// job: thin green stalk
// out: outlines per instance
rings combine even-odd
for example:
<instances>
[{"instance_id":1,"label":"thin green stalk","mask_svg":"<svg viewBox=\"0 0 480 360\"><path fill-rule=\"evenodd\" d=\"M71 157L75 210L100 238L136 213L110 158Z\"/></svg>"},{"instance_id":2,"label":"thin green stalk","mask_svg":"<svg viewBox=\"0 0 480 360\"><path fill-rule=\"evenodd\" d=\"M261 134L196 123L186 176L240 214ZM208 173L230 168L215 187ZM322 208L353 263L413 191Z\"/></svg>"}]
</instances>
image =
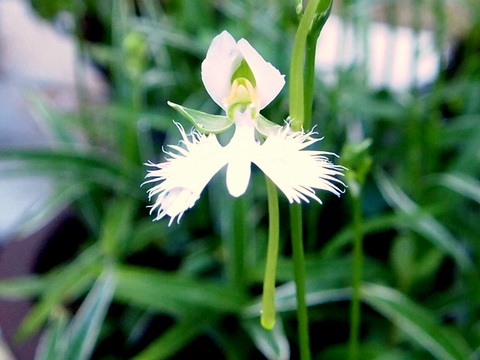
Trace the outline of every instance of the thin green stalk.
<instances>
[{"instance_id":1,"label":"thin green stalk","mask_svg":"<svg viewBox=\"0 0 480 360\"><path fill-rule=\"evenodd\" d=\"M352 294L352 298L350 312L350 331L349 354L349 360L359 360L359 340L361 316L361 287L363 263L363 240L362 217L361 202L360 197L356 195L352 195L353 225L354 242L353 245Z\"/></svg>"},{"instance_id":2,"label":"thin green stalk","mask_svg":"<svg viewBox=\"0 0 480 360\"><path fill-rule=\"evenodd\" d=\"M306 290L305 281L306 277L305 270L305 262L303 244L302 217L302 209L300 204L295 203L290 206L291 230L292 247L294 270L294 276L296 287L297 313L298 329L299 336L300 356L301 360L311 360L308 320L308 316L306 298Z\"/></svg>"},{"instance_id":3,"label":"thin green stalk","mask_svg":"<svg viewBox=\"0 0 480 360\"><path fill-rule=\"evenodd\" d=\"M267 176L266 178L268 201L269 223L269 229L267 255L264 282L263 287L262 306L261 323L263 327L270 330L274 327L276 319L275 296L276 271L279 245L279 229L280 225L279 216L279 210L277 190L275 185Z\"/></svg>"},{"instance_id":4,"label":"thin green stalk","mask_svg":"<svg viewBox=\"0 0 480 360\"><path fill-rule=\"evenodd\" d=\"M295 35L290 70L290 82L289 91L291 126L293 131L309 130L311 123L315 62L315 52L316 40L330 12L332 0L309 0ZM298 332L300 348L300 359L305 360L310 360L311 358L308 323L308 314L306 300L305 277L305 266L303 242L302 210L300 204L292 204L290 208L291 226L291 232L293 255L294 275L296 287Z\"/></svg>"}]
</instances>

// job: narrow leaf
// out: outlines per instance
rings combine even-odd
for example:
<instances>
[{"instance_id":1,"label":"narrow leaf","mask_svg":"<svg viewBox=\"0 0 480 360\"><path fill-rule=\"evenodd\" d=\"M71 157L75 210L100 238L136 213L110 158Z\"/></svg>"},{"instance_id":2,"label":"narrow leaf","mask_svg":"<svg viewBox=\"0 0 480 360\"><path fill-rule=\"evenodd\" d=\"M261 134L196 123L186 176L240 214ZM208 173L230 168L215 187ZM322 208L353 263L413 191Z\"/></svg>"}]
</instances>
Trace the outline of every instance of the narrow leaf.
<instances>
[{"instance_id":1,"label":"narrow leaf","mask_svg":"<svg viewBox=\"0 0 480 360\"><path fill-rule=\"evenodd\" d=\"M111 257L116 258L126 250L126 239L130 236L132 224L132 220L136 209L136 203L131 197L124 197L112 202L108 207L102 226L103 226L100 238L100 242L105 253Z\"/></svg>"},{"instance_id":2,"label":"narrow leaf","mask_svg":"<svg viewBox=\"0 0 480 360\"><path fill-rule=\"evenodd\" d=\"M274 360L286 360L290 359L290 349L289 344L281 319L277 319L276 326L271 330L267 330L261 326L257 319L251 319L245 321L243 325L257 347L267 359Z\"/></svg>"},{"instance_id":3,"label":"narrow leaf","mask_svg":"<svg viewBox=\"0 0 480 360\"><path fill-rule=\"evenodd\" d=\"M185 317L170 328L158 338L150 344L147 348L131 360L158 360L169 359L196 337L207 327L211 325L218 317L218 313L212 312L200 311L190 316Z\"/></svg>"},{"instance_id":4,"label":"narrow leaf","mask_svg":"<svg viewBox=\"0 0 480 360\"><path fill-rule=\"evenodd\" d=\"M62 312L54 315L54 319L52 321L49 325L47 330L44 334L41 339L35 355L35 360L59 360L59 349L61 348L62 336L63 335L67 325L67 318L66 314Z\"/></svg>"},{"instance_id":5,"label":"narrow leaf","mask_svg":"<svg viewBox=\"0 0 480 360\"><path fill-rule=\"evenodd\" d=\"M77 296L80 292L84 291L91 281L93 273L97 270L96 266L100 255L97 246L93 246L86 250L67 266L63 267L61 271L49 273L43 293L38 302L32 309L22 323L18 332L19 338L24 338L30 335L40 328L54 309L59 306L67 298Z\"/></svg>"},{"instance_id":6,"label":"narrow leaf","mask_svg":"<svg viewBox=\"0 0 480 360\"><path fill-rule=\"evenodd\" d=\"M439 181L442 185L480 204L480 181L474 178L464 174L459 174L447 173L440 176Z\"/></svg>"},{"instance_id":7,"label":"narrow leaf","mask_svg":"<svg viewBox=\"0 0 480 360\"><path fill-rule=\"evenodd\" d=\"M112 270L107 270L95 284L84 301L69 327L65 339L68 346L63 357L66 360L85 360L89 359L93 351L96 341L110 304L114 292L115 284L115 280Z\"/></svg>"},{"instance_id":8,"label":"narrow leaf","mask_svg":"<svg viewBox=\"0 0 480 360\"><path fill-rule=\"evenodd\" d=\"M47 278L43 277L35 276L29 276L20 278L4 280L0 281L0 297L10 299L18 299L28 297L32 297L39 296L44 289L46 288L47 284Z\"/></svg>"},{"instance_id":9,"label":"narrow leaf","mask_svg":"<svg viewBox=\"0 0 480 360\"><path fill-rule=\"evenodd\" d=\"M184 275L144 269L130 266L123 266L118 269L118 283L115 297L124 302L137 306L178 315L190 313L197 308L207 308L217 312L238 312L246 300L244 296L231 288L200 279L193 279Z\"/></svg>"},{"instance_id":10,"label":"narrow leaf","mask_svg":"<svg viewBox=\"0 0 480 360\"><path fill-rule=\"evenodd\" d=\"M390 320L397 326L404 331L409 338L430 352L435 358L443 360L462 360L469 359L473 352L463 338L458 333L439 324L431 312L415 303L396 290L381 285L367 284L362 287L362 297L364 301Z\"/></svg>"},{"instance_id":11,"label":"narrow leaf","mask_svg":"<svg viewBox=\"0 0 480 360\"><path fill-rule=\"evenodd\" d=\"M462 270L464 270L472 268L472 263L465 249L443 225L425 211L424 211L415 203L390 179L384 174L380 172L377 175L377 179L381 192L389 204L395 209L404 215L404 220L403 225L407 226L427 239L434 245L441 249L451 256Z\"/></svg>"}]
</instances>

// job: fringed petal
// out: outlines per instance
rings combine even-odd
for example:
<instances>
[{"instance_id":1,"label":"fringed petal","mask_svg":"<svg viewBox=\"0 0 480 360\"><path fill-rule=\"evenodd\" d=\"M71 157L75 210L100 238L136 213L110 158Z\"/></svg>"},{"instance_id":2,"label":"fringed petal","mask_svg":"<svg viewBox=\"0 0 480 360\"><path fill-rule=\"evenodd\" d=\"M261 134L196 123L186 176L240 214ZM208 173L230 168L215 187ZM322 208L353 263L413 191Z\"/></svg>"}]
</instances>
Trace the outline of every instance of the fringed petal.
<instances>
[{"instance_id":1,"label":"fringed petal","mask_svg":"<svg viewBox=\"0 0 480 360\"><path fill-rule=\"evenodd\" d=\"M149 199L156 197L150 212L158 211L155 220L159 220L166 215L170 216L169 226L177 217L177 223L185 211L192 207L209 181L227 162L227 157L223 147L219 144L215 135L211 134L206 136L195 130L188 137L182 125L175 123L181 133L182 139L179 145L169 146L174 151L166 152L169 156L166 161L158 164L150 163L145 164L152 168L146 176L148 180L144 183L157 183L148 192Z\"/></svg>"},{"instance_id":2,"label":"fringed petal","mask_svg":"<svg viewBox=\"0 0 480 360\"><path fill-rule=\"evenodd\" d=\"M343 167L331 163L325 155L333 155L327 152L308 150L303 150L321 139L312 138L312 133L293 132L287 124L283 129L268 137L259 149L252 161L267 175L286 196L290 203L304 201L308 202L311 198L321 203L320 199L315 193L316 189L326 190L338 196L344 191L340 187L346 186L335 176L342 176Z\"/></svg>"}]
</instances>

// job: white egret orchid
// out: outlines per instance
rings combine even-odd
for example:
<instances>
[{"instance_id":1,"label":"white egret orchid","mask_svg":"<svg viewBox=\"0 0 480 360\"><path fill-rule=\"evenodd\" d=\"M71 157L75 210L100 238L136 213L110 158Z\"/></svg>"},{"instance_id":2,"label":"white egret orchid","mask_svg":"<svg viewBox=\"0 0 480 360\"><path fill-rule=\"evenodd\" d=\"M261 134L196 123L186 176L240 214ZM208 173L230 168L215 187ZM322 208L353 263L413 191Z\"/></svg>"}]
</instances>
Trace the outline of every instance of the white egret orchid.
<instances>
[{"instance_id":1,"label":"white egret orchid","mask_svg":"<svg viewBox=\"0 0 480 360\"><path fill-rule=\"evenodd\" d=\"M244 39L236 42L228 32L224 31L213 40L202 64L202 80L207 91L215 102L226 112L226 117L207 114L172 103L168 103L194 123L196 128L189 136L180 124L176 124L182 136L182 140L179 145L171 145L167 160L158 164L148 163L153 169L148 172L146 183L157 183L148 192L149 198L157 197L150 212L158 211L155 220L161 219L167 214L170 218L170 224L175 220L179 221L186 210L192 207L211 178L223 167L227 165L226 182L229 193L233 196L238 197L245 193L249 183L252 163L263 171L285 195L290 203L313 200L321 202L315 193L316 189L326 190L338 195L342 192L336 184L344 184L334 176L341 175L342 167L329 162L325 156L331 153L304 149L320 140L313 137L314 133L293 132L288 123L282 127L269 121L259 114L259 111L269 104L278 94L284 85L284 76L274 67L263 59L253 47ZM225 146L220 145L215 134L223 131L235 124L235 132L229 143ZM257 140L256 134L261 134L264 141Z\"/></svg>"}]
</instances>

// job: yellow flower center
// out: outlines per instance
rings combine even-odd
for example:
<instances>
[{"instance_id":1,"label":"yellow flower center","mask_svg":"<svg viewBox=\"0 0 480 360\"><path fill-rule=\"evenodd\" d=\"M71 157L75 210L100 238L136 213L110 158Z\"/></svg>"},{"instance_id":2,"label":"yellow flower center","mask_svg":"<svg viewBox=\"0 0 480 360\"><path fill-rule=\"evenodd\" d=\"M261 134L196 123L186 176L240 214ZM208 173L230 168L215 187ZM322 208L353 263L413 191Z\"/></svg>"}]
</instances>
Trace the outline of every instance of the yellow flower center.
<instances>
[{"instance_id":1,"label":"yellow flower center","mask_svg":"<svg viewBox=\"0 0 480 360\"><path fill-rule=\"evenodd\" d=\"M234 110L238 106L243 106L242 112L246 110L246 108L250 106L252 109L252 116L256 113L256 109L258 106L258 96L254 87L248 79L244 78L236 78L232 83L231 91L229 96L225 99L224 103L227 109L227 113L229 117L233 117Z\"/></svg>"}]
</instances>

